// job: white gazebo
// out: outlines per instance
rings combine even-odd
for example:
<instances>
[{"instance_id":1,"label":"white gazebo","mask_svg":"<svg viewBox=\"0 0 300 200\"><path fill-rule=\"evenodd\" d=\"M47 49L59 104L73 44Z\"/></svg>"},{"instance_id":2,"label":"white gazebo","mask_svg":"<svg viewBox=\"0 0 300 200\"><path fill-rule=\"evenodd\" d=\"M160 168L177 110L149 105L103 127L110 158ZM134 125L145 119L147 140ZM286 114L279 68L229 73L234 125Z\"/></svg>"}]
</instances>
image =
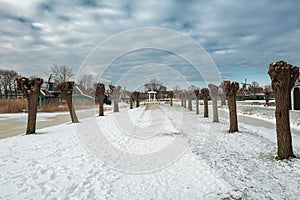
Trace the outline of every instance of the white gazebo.
<instances>
[{"instance_id":1,"label":"white gazebo","mask_svg":"<svg viewBox=\"0 0 300 200\"><path fill-rule=\"evenodd\" d=\"M146 103L157 103L156 98L156 96L157 92L152 90L152 91L147 92L148 94L148 102Z\"/></svg>"}]
</instances>

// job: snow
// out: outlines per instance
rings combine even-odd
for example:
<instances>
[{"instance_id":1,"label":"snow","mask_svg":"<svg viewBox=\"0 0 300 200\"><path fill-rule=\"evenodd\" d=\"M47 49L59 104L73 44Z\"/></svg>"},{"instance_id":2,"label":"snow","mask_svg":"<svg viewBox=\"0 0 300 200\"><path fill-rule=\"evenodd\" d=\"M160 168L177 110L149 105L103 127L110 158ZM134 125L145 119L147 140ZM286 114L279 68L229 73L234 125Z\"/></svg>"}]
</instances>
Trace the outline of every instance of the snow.
<instances>
[{"instance_id":1,"label":"snow","mask_svg":"<svg viewBox=\"0 0 300 200\"><path fill-rule=\"evenodd\" d=\"M257 126L246 123L248 119L259 120L267 119L266 123L274 123L273 108L265 108L260 106L238 105L239 115L246 118L245 122L239 123L239 133L228 134L228 123L226 118L220 118L220 123L212 123L212 118L203 118L202 107L200 107L200 116L179 107L171 107L163 105L160 110L145 111L143 107L130 110L121 108L120 113L105 112L105 117L81 119L79 125L67 123L38 130L38 134L17 136L0 140L0 199L220 199L224 198L261 199L299 199L300 193L300 159L295 159L280 161L276 160L276 137L274 129L267 126ZM165 162L158 157L157 162L147 166L149 170L137 170L146 163L137 163L133 156L124 163L118 161L110 163L106 160L100 159L83 141L81 130L91 133L94 128L89 126L90 122L95 119L105 137L112 147L128 154L138 156L159 153L170 146L176 140L184 140L188 142L186 148L177 147L179 154L171 154L173 162ZM300 154L300 139L296 130L293 134L294 144L294 151L299 158ZM299 112L293 112L291 116L293 125L296 129ZM97 149L104 150L108 159L112 158L102 142L98 144ZM227 114L226 108L221 108L220 114ZM131 167L126 169L122 164ZM159 157L165 159L168 157Z\"/></svg>"},{"instance_id":2,"label":"snow","mask_svg":"<svg viewBox=\"0 0 300 200\"><path fill-rule=\"evenodd\" d=\"M0 121L5 120L12 120L23 121L27 121L27 119L28 113L12 113L10 114L0 114ZM55 112L51 113L43 112L39 112L37 115L37 121L46 121L50 118L54 117L58 115L64 114L68 114L68 112Z\"/></svg>"}]
</instances>

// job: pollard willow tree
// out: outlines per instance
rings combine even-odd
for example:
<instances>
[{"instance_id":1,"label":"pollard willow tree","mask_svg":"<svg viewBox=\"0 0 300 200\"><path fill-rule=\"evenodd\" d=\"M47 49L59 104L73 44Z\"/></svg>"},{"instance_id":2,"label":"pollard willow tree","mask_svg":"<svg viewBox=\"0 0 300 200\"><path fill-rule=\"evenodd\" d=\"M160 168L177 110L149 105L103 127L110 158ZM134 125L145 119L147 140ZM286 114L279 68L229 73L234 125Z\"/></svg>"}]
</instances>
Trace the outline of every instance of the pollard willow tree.
<instances>
[{"instance_id":1,"label":"pollard willow tree","mask_svg":"<svg viewBox=\"0 0 300 200\"><path fill-rule=\"evenodd\" d=\"M188 103L188 110L191 111L192 111L192 99L193 91L187 91L186 95L187 93Z\"/></svg>"},{"instance_id":2,"label":"pollard willow tree","mask_svg":"<svg viewBox=\"0 0 300 200\"><path fill-rule=\"evenodd\" d=\"M221 102L221 106L225 106L226 104L226 94L225 89L223 83L224 82L222 82L219 87L218 94L220 98Z\"/></svg>"},{"instance_id":3,"label":"pollard willow tree","mask_svg":"<svg viewBox=\"0 0 300 200\"><path fill-rule=\"evenodd\" d=\"M17 77L16 79L18 87L22 92L27 100L28 106L28 117L26 134L34 134L36 131L36 122L37 110L41 85L43 84L43 79L39 78L35 78L29 79L25 77Z\"/></svg>"},{"instance_id":4,"label":"pollard willow tree","mask_svg":"<svg viewBox=\"0 0 300 200\"><path fill-rule=\"evenodd\" d=\"M79 122L76 114L74 105L72 99L73 94L74 82L72 81L66 81L68 82L63 82L58 84L57 89L62 93L60 93L62 98L66 100L69 111L71 117L72 123L76 123Z\"/></svg>"},{"instance_id":5,"label":"pollard willow tree","mask_svg":"<svg viewBox=\"0 0 300 200\"><path fill-rule=\"evenodd\" d=\"M211 100L212 98L213 114L213 122L219 122L218 115L217 99L218 97L218 86L217 86L213 84L209 84L208 86L210 90Z\"/></svg>"},{"instance_id":6,"label":"pollard willow tree","mask_svg":"<svg viewBox=\"0 0 300 200\"><path fill-rule=\"evenodd\" d=\"M292 146L292 140L290 128L289 108L290 104L290 99L289 95L291 90L299 76L299 68L295 66L290 65L283 61L278 62L270 63L268 73L271 79L272 83L272 89L274 93L275 97L276 105L275 115L276 119L277 145L277 153L278 159L286 159L291 157L295 157Z\"/></svg>"},{"instance_id":7,"label":"pollard willow tree","mask_svg":"<svg viewBox=\"0 0 300 200\"><path fill-rule=\"evenodd\" d=\"M170 106L173 106L173 102L174 92L173 91L169 91L168 94L168 98L170 98Z\"/></svg>"},{"instance_id":8,"label":"pollard willow tree","mask_svg":"<svg viewBox=\"0 0 300 200\"><path fill-rule=\"evenodd\" d=\"M224 81L223 80L222 84L224 87L226 94L227 101L229 110L230 126L229 131L230 133L237 132L238 132L238 122L237 118L236 99L236 94L239 88L239 83L236 82Z\"/></svg>"},{"instance_id":9,"label":"pollard willow tree","mask_svg":"<svg viewBox=\"0 0 300 200\"><path fill-rule=\"evenodd\" d=\"M180 91L181 105L183 108L186 108L186 96L187 94L185 90L181 91Z\"/></svg>"},{"instance_id":10,"label":"pollard willow tree","mask_svg":"<svg viewBox=\"0 0 300 200\"><path fill-rule=\"evenodd\" d=\"M201 90L201 94L203 98L204 106L204 117L207 118L208 118L208 101L209 89L207 88L202 88Z\"/></svg>"},{"instance_id":11,"label":"pollard willow tree","mask_svg":"<svg viewBox=\"0 0 300 200\"><path fill-rule=\"evenodd\" d=\"M130 109L133 109L134 93L129 93Z\"/></svg>"},{"instance_id":12,"label":"pollard willow tree","mask_svg":"<svg viewBox=\"0 0 300 200\"><path fill-rule=\"evenodd\" d=\"M199 95L200 93L198 89L194 90L194 91L196 98L196 114L199 114Z\"/></svg>"},{"instance_id":13,"label":"pollard willow tree","mask_svg":"<svg viewBox=\"0 0 300 200\"><path fill-rule=\"evenodd\" d=\"M119 101L121 93L121 86L116 86L118 87L111 85L109 85L110 91L111 91L111 95L113 100L114 105L113 110L113 112L119 112Z\"/></svg>"},{"instance_id":14,"label":"pollard willow tree","mask_svg":"<svg viewBox=\"0 0 300 200\"><path fill-rule=\"evenodd\" d=\"M102 83L97 83L96 86L96 98L98 99L99 105L99 116L104 116L104 105L105 89L105 85Z\"/></svg>"},{"instance_id":15,"label":"pollard willow tree","mask_svg":"<svg viewBox=\"0 0 300 200\"><path fill-rule=\"evenodd\" d=\"M269 101L271 92L269 88L265 88L264 90L265 98L265 105L268 106L269 106Z\"/></svg>"},{"instance_id":16,"label":"pollard willow tree","mask_svg":"<svg viewBox=\"0 0 300 200\"><path fill-rule=\"evenodd\" d=\"M135 99L136 107L137 109L139 106L139 102L140 98L139 95L140 97L140 92L136 91L134 92L133 93L133 98Z\"/></svg>"}]
</instances>

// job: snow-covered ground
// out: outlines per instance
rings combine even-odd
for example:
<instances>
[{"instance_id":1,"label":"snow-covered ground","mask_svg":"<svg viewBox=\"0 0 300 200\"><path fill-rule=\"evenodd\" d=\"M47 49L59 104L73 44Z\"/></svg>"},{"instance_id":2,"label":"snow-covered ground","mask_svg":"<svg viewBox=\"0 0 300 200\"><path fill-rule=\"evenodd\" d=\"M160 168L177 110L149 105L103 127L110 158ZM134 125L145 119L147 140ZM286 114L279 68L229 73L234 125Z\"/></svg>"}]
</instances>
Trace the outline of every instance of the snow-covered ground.
<instances>
[{"instance_id":1,"label":"snow-covered ground","mask_svg":"<svg viewBox=\"0 0 300 200\"><path fill-rule=\"evenodd\" d=\"M12 137L0 140L0 199L220 199L225 198L232 199L241 197L245 199L299 199L300 193L300 159L281 161L275 160L276 148L276 139L274 129L240 123L240 132L232 134L227 133L228 125L227 119L221 119L220 123L212 123L211 118L203 118L203 113L197 115L179 107L160 106L163 117L157 113L143 108L137 108L132 110L124 109L119 113L106 112L104 117L97 117L96 120L102 132L113 147L127 153L134 155L144 155L161 152L172 144L173 140L180 139L187 140L187 148L171 162L166 164L158 157L157 163L165 164L159 167L154 163L149 163L149 171L126 171L124 167L128 166L137 167L146 163L140 163L133 159L126 160L122 163L117 161L118 165L114 166L106 160L102 160L85 145L80 131L85 130L87 135L94 128L89 126L89 122L95 118L82 119L80 124L81 129L74 124L68 123L38 130L38 134ZM258 119L267 118L270 122L274 121L272 108L266 108L258 106L239 105L239 114ZM135 137L125 134L123 128L133 130L151 130L157 133L149 137L136 133ZM300 156L300 143L298 134L293 134L295 155ZM126 126L123 122L124 116L128 116L135 126ZM297 127L298 113L291 115L293 125ZM105 144L99 143L98 149L103 148ZM116 120L118 121L121 128L116 125ZM156 131L157 125L162 127ZM175 150L169 154L174 155Z\"/></svg>"},{"instance_id":2,"label":"snow-covered ground","mask_svg":"<svg viewBox=\"0 0 300 200\"><path fill-rule=\"evenodd\" d=\"M25 121L27 121L27 118L28 114L26 113L12 113L10 114L0 114L0 121L7 120ZM68 112L57 112L49 113L45 112L41 112L37 114L37 121L46 121L50 118L58 116L56 115L68 114Z\"/></svg>"}]
</instances>

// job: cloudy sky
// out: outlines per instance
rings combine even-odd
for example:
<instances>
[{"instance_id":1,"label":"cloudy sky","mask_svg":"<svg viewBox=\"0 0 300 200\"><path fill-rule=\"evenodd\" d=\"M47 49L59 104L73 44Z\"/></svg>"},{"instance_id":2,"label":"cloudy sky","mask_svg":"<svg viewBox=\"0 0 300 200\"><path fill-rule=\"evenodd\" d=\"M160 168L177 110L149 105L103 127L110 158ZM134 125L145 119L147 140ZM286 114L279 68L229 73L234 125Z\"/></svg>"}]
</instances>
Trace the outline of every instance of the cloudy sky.
<instances>
[{"instance_id":1,"label":"cloudy sky","mask_svg":"<svg viewBox=\"0 0 300 200\"><path fill-rule=\"evenodd\" d=\"M262 85L269 84L269 78L267 74L268 66L272 61L284 60L294 65L300 65L300 11L300 1L286 0L282 1L270 0L256 0L252 1L234 0L209 0L189 1L153 0L133 1L121 0L117 1L79 0L29 0L25 1L13 0L0 0L0 68L13 69L25 76L37 75L44 77L45 72L54 64L61 65L66 65L72 68L75 75L88 54L99 44L118 33L138 28L149 27L157 27L175 30L193 39L208 52L224 79L242 82L247 77L248 82L257 81ZM144 52L136 55L135 60L143 59ZM141 64L137 62L135 67L145 64L145 59ZM156 56L161 60L156 51L151 57ZM182 66L183 72L186 66Z\"/></svg>"}]
</instances>

